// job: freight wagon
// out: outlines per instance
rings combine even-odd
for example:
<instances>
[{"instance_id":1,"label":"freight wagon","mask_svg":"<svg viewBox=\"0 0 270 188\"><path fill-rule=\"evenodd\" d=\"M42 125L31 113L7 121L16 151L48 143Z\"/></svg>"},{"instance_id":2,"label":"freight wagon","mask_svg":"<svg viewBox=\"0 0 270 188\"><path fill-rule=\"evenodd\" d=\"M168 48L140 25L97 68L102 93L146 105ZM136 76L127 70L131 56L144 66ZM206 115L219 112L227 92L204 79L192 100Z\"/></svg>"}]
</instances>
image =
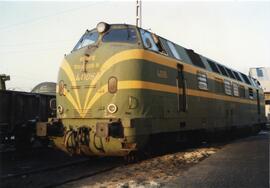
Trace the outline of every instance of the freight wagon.
<instances>
[{"instance_id":1,"label":"freight wagon","mask_svg":"<svg viewBox=\"0 0 270 188\"><path fill-rule=\"evenodd\" d=\"M53 104L55 101L55 94L45 94L25 92L6 90L2 89L0 92L0 132L1 144L14 144L18 147L24 146L28 147L31 143L31 139L35 136L36 123L40 121L48 121L48 118L55 116L55 109L52 109ZM4 82L2 82L3 89L4 87ZM55 87L53 89L55 92Z\"/></svg>"}]
</instances>

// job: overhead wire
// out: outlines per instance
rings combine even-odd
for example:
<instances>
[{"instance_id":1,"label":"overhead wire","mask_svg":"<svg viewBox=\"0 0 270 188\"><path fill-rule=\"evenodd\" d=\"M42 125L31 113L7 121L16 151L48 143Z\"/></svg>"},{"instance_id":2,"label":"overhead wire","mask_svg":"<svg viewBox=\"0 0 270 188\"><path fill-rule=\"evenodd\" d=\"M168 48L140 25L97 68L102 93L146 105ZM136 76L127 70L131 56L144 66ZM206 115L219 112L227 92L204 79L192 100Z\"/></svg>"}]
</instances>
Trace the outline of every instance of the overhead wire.
<instances>
[{"instance_id":1,"label":"overhead wire","mask_svg":"<svg viewBox=\"0 0 270 188\"><path fill-rule=\"evenodd\" d=\"M0 44L1 49L2 48L9 47L27 46L46 45L52 46L50 48L38 49L29 50L29 49L22 50L22 49L15 51L0 51L0 54L4 54L23 53L32 52L30 53L37 52L41 52L52 51L53 49L53 52L62 50L62 48L58 49L57 45L65 43L65 45L74 42L74 40L59 40L57 41L38 41L22 43L14 44ZM75 8L64 10L51 15L43 16L34 19L19 23L12 24L7 26L0 27L0 32L3 31L17 27L19 27L24 26L28 24L37 23L49 18L68 13L73 12L93 6L98 4L107 3L105 2L96 2L98 3L93 3L86 6ZM32 73L32 77L27 77L30 75L18 75L17 72L15 76L13 74L14 80L23 80L27 86L24 86L24 88L29 88L27 89L32 88L32 86L30 87L30 83L28 86L28 83L33 82L33 77L37 78L41 76L33 75ZM18 90L22 90L21 88Z\"/></svg>"},{"instance_id":2,"label":"overhead wire","mask_svg":"<svg viewBox=\"0 0 270 188\"><path fill-rule=\"evenodd\" d=\"M98 3L93 3L89 5L77 8L74 8L62 11L55 14L50 15L41 17L38 18L30 21L17 24L15 24L5 27L0 27L0 31L4 29L7 29L11 27L28 24L38 21L48 18L63 14L73 11L75 11L90 7L91 6L103 3L105 2L96 2ZM13 47L24 46L43 45L48 45L52 46L65 43L66 44L70 44L74 42L74 40L61 40L57 41L49 41L51 42L44 41L40 42L38 41L26 43L16 44L0 44L0 47ZM25 51L29 51L28 49L24 50L19 49L21 50L11 51L1 51L0 54L19 53L24 53ZM43 52L44 50L44 49L39 49L41 50L34 50L35 52L39 52L39 51ZM45 50L52 49L56 48L57 47L54 47L50 48L46 48ZM61 43L58 43L59 42Z\"/></svg>"},{"instance_id":3,"label":"overhead wire","mask_svg":"<svg viewBox=\"0 0 270 188\"><path fill-rule=\"evenodd\" d=\"M42 49L24 49L20 50L8 51L0 51L0 54L4 54L17 53L26 53L41 52L45 52L53 50L57 50L57 48L60 52L60 50L63 51L63 48L60 48L56 46L52 47L54 46L51 47Z\"/></svg>"},{"instance_id":4,"label":"overhead wire","mask_svg":"<svg viewBox=\"0 0 270 188\"><path fill-rule=\"evenodd\" d=\"M95 2L97 3L90 4L86 6L75 8L69 9L62 11L59 12L55 14L39 17L35 19L29 20L24 22L8 25L10 26L6 26L0 27L0 31L3 30L9 29L15 27L22 25L30 24L36 22L49 18L59 15L71 12L71 11L75 11L90 7L91 6L103 3L106 3L104 2Z\"/></svg>"},{"instance_id":5,"label":"overhead wire","mask_svg":"<svg viewBox=\"0 0 270 188\"><path fill-rule=\"evenodd\" d=\"M37 45L47 44L51 44L58 43L56 44L67 43L74 42L74 40L70 40L71 39L67 40L62 40L46 41L36 41L24 43L20 43L6 44L0 44L0 47L3 47L1 46L6 47L21 46ZM60 42L62 43L59 43Z\"/></svg>"},{"instance_id":6,"label":"overhead wire","mask_svg":"<svg viewBox=\"0 0 270 188\"><path fill-rule=\"evenodd\" d=\"M41 77L31 73L31 75L21 74L15 73L17 74L9 74L11 77L11 82L18 82L19 79L21 83L22 81L23 83L23 87L21 84L20 87L27 88L32 88L39 83L46 81L48 81L48 80L45 76L41 78L39 78ZM33 78L35 78L35 83L33 83ZM24 90L22 89L20 88L20 90ZM32 74L32 78L31 76ZM18 87L17 85L16 87Z\"/></svg>"}]
</instances>

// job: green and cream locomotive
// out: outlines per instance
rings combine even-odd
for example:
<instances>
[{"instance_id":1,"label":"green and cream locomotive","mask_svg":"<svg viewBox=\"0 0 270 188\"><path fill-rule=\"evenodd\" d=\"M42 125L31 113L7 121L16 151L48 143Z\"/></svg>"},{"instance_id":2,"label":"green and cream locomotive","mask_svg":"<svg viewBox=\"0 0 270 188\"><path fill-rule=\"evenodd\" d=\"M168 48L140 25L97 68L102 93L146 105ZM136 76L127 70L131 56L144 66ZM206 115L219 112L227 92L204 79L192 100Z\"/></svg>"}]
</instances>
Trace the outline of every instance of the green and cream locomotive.
<instances>
[{"instance_id":1,"label":"green and cream locomotive","mask_svg":"<svg viewBox=\"0 0 270 188\"><path fill-rule=\"evenodd\" d=\"M95 29L85 32L70 54L65 56L59 71L57 89L57 119L46 125L45 134L49 135L57 147L74 154L96 155L103 156L125 156L133 152L144 150L149 143L154 143L163 139L176 140L186 132L199 131L231 130L237 128L248 127L258 132L260 125L265 122L263 91L256 80L240 72L227 67L148 31L132 25L120 24L108 24L101 21Z\"/></svg>"}]
</instances>

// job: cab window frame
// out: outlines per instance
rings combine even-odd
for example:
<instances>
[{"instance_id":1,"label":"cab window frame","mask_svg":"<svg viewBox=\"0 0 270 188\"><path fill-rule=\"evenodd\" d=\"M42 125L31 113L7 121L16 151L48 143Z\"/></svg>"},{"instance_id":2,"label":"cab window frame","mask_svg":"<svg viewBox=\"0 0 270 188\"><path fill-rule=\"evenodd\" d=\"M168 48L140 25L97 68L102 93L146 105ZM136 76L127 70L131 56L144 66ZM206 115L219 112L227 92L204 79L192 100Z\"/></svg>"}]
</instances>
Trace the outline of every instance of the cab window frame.
<instances>
[{"instance_id":1,"label":"cab window frame","mask_svg":"<svg viewBox=\"0 0 270 188\"><path fill-rule=\"evenodd\" d=\"M160 53L159 49L154 40L151 32L148 31L141 28L139 28L139 31L143 46L145 49L150 50L157 53ZM146 39L148 39L143 37L147 34L151 43L152 47L151 45L151 48L147 47L146 44ZM145 33L142 33L143 32Z\"/></svg>"},{"instance_id":2,"label":"cab window frame","mask_svg":"<svg viewBox=\"0 0 270 188\"><path fill-rule=\"evenodd\" d=\"M91 45L95 45L99 40L100 35L99 34L96 29L92 29L94 30L87 31L83 34L72 50L71 52L73 52L88 46ZM96 33L97 34L96 41L92 42L94 43L89 44L89 43L83 46L82 45L83 40L84 42L84 37L85 37L90 34L92 33L92 34Z\"/></svg>"},{"instance_id":3,"label":"cab window frame","mask_svg":"<svg viewBox=\"0 0 270 188\"><path fill-rule=\"evenodd\" d=\"M120 28L111 28L106 32L102 35L101 41L104 43L119 43L132 44L136 44L139 40L138 32L137 34L136 28L130 27L122 27ZM108 34L111 34L109 33L117 30L133 30L134 32L136 37L134 41L127 41L129 40L124 41L118 40L120 41L114 40L116 41L108 41L104 40L104 37L108 36Z\"/></svg>"},{"instance_id":4,"label":"cab window frame","mask_svg":"<svg viewBox=\"0 0 270 188\"><path fill-rule=\"evenodd\" d=\"M166 40L167 45L173 57L178 60L182 61L183 60L180 55L176 48L174 43L168 40Z\"/></svg>"},{"instance_id":5,"label":"cab window frame","mask_svg":"<svg viewBox=\"0 0 270 188\"><path fill-rule=\"evenodd\" d=\"M165 55L167 56L175 59L174 56L171 51L167 43L168 40L163 38L159 36L159 39L162 46L166 53Z\"/></svg>"}]
</instances>

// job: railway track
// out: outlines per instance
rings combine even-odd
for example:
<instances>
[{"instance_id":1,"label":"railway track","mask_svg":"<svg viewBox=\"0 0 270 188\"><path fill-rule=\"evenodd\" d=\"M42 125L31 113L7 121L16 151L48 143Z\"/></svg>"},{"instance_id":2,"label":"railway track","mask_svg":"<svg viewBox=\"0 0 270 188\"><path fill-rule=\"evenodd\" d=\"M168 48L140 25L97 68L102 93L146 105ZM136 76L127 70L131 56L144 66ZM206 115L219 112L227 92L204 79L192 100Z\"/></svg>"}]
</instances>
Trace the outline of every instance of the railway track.
<instances>
[{"instance_id":1,"label":"railway track","mask_svg":"<svg viewBox=\"0 0 270 188\"><path fill-rule=\"evenodd\" d=\"M99 169L95 171L84 174L76 177L72 178L62 181L52 184L48 186L45 187L55 187L63 185L71 182L78 181L85 178L93 177L93 176L101 174L112 170L122 165L118 164L118 165L116 164L112 164L105 167L106 168Z\"/></svg>"},{"instance_id":2,"label":"railway track","mask_svg":"<svg viewBox=\"0 0 270 188\"><path fill-rule=\"evenodd\" d=\"M75 165L81 164L82 163L90 161L88 160L90 159L85 159L83 160L76 161L74 162L70 162L58 165L48 167L44 167L42 168L29 170L25 172L17 172L9 174L3 175L1 176L1 180L6 180L19 177L28 176L32 174L42 173L43 172L55 170L68 167Z\"/></svg>"},{"instance_id":3,"label":"railway track","mask_svg":"<svg viewBox=\"0 0 270 188\"><path fill-rule=\"evenodd\" d=\"M124 164L122 160L109 158L87 158L55 165L33 169L22 172L16 171L12 173L1 175L1 179L0 183L1 187L18 187L18 184L27 187L54 187L62 185L70 182L97 175L111 170Z\"/></svg>"},{"instance_id":4,"label":"railway track","mask_svg":"<svg viewBox=\"0 0 270 188\"><path fill-rule=\"evenodd\" d=\"M10 147L8 148L1 148L0 153L0 164L2 160L3 161L9 161L20 160L29 158L33 156L42 155L40 154L45 154L53 149L49 147L35 147L29 148L22 150L19 149L19 150L14 147ZM2 174L0 170L0 177L1 175Z\"/></svg>"}]
</instances>

